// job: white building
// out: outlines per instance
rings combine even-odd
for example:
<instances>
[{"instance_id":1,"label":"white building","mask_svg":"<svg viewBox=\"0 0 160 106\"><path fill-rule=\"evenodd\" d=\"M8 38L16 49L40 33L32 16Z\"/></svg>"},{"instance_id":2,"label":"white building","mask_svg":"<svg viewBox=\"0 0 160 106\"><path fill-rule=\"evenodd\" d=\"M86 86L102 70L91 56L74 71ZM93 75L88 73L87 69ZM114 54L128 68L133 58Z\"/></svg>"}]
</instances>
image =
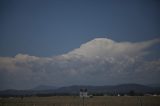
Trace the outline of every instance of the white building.
<instances>
[{"instance_id":1,"label":"white building","mask_svg":"<svg viewBox=\"0 0 160 106\"><path fill-rule=\"evenodd\" d=\"M85 97L89 97L88 94L87 89L80 89L80 91L79 95L81 98Z\"/></svg>"}]
</instances>

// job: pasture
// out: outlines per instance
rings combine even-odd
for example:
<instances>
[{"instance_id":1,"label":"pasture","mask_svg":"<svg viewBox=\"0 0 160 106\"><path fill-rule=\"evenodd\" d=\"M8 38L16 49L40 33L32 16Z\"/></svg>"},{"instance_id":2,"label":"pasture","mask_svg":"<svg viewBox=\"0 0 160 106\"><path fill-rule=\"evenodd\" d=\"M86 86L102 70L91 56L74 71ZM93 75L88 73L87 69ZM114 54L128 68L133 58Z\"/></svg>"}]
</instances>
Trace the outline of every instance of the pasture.
<instances>
[{"instance_id":1,"label":"pasture","mask_svg":"<svg viewBox=\"0 0 160 106\"><path fill-rule=\"evenodd\" d=\"M87 106L160 106L160 96L96 96L92 98L85 98L84 101L84 105L83 103L83 99L77 96L53 96L49 97L24 97L23 99L19 97L1 98L0 99L0 106L84 106L82 105Z\"/></svg>"}]
</instances>

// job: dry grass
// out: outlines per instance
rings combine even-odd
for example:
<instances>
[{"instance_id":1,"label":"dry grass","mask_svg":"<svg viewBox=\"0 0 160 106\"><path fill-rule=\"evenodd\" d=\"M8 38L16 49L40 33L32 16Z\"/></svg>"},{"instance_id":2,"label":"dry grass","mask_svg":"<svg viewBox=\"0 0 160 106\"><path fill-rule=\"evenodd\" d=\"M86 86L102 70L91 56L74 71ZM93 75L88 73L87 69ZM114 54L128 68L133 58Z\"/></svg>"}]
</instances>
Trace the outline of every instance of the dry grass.
<instances>
[{"instance_id":1,"label":"dry grass","mask_svg":"<svg viewBox=\"0 0 160 106\"><path fill-rule=\"evenodd\" d=\"M51 97L26 97L22 99L20 98L1 98L0 101L0 106L83 106L83 100L77 96L55 96ZM127 96L120 97L116 96L98 96L100 97L86 98L85 97L84 104L86 106L160 106L160 96L152 97L154 96L145 96L141 97L133 96L135 97Z\"/></svg>"}]
</instances>

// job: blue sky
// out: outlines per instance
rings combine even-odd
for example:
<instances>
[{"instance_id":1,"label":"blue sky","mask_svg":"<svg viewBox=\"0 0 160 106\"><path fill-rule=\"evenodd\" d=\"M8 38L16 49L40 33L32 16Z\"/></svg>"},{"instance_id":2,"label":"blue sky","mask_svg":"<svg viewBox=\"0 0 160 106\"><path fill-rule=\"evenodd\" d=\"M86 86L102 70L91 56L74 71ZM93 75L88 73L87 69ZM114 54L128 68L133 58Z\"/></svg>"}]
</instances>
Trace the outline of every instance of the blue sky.
<instances>
[{"instance_id":1,"label":"blue sky","mask_svg":"<svg viewBox=\"0 0 160 106\"><path fill-rule=\"evenodd\" d=\"M1 0L0 7L0 52L0 56L14 56L19 53L21 53L39 56L53 56L61 54L68 52L73 49L79 47L81 44L98 37L105 37L113 39L117 41L140 41L152 39L159 37L160 33L160 2L157 0L124 0L120 1L112 0Z\"/></svg>"},{"instance_id":2,"label":"blue sky","mask_svg":"<svg viewBox=\"0 0 160 106\"><path fill-rule=\"evenodd\" d=\"M127 83L152 84L156 84L160 83L160 39L160 0L0 0L0 90L9 89L29 89L39 85L52 85L57 86L80 85L109 85Z\"/></svg>"}]
</instances>

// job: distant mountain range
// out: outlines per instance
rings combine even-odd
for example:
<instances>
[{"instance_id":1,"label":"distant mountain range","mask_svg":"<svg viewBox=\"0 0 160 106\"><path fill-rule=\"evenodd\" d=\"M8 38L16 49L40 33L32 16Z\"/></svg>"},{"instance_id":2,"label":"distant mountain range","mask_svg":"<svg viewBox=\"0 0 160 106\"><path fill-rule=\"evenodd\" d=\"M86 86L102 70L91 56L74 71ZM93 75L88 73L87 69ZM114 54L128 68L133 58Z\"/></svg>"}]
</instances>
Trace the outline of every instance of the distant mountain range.
<instances>
[{"instance_id":1,"label":"distant mountain range","mask_svg":"<svg viewBox=\"0 0 160 106\"><path fill-rule=\"evenodd\" d=\"M69 93L67 92L71 93L75 93L80 92L78 91L82 88L87 88L88 90L88 92L93 93L127 93L131 91L140 92L138 93L152 92L158 89L157 87L153 87L137 84L120 84L122 85L108 86L109 85L103 86L95 86L77 85L78 86L74 85L74 86L63 87L56 89L55 88L55 92L60 93Z\"/></svg>"},{"instance_id":2,"label":"distant mountain range","mask_svg":"<svg viewBox=\"0 0 160 106\"><path fill-rule=\"evenodd\" d=\"M59 87L54 86L44 85L40 85L36 87L31 90L54 90L58 88Z\"/></svg>"},{"instance_id":3,"label":"distant mountain range","mask_svg":"<svg viewBox=\"0 0 160 106\"><path fill-rule=\"evenodd\" d=\"M89 91L87 92L91 94L97 93L101 93L106 94L111 93L109 94L118 93L127 93L131 91L134 91L136 93L155 93L160 92L160 87L156 87L143 85L137 84L123 84L119 85L116 85L112 86L114 85L98 86L82 85L77 85L62 87L58 87L60 88L53 86L51 86L41 85L29 90L14 90L12 89L8 90L0 91L0 96L12 96L29 95L46 94L78 94L80 89L85 88Z\"/></svg>"}]
</instances>

